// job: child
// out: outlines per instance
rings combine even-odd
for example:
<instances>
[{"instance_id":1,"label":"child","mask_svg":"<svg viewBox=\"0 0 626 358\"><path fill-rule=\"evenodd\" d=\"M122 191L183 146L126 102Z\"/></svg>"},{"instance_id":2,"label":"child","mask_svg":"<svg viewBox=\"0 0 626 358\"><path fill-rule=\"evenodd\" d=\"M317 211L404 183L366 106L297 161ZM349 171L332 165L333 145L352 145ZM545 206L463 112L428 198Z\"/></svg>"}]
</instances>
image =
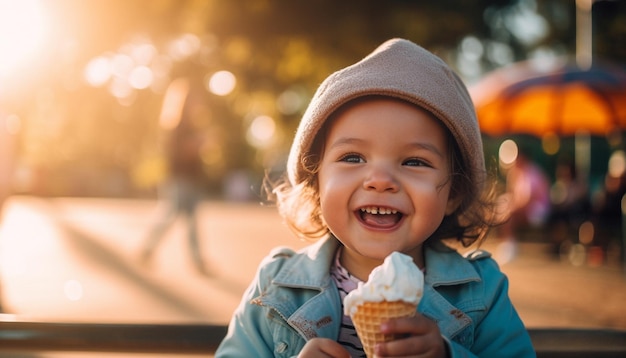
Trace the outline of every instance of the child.
<instances>
[{"instance_id":1,"label":"child","mask_svg":"<svg viewBox=\"0 0 626 358\"><path fill-rule=\"evenodd\" d=\"M358 357L364 354L349 317L343 315L342 299L394 250L411 256L425 274L424 295L415 317L392 320L380 327L386 332L398 334L399 339L376 346L377 356L482 357L526 357L535 355L530 339L507 294L508 282L488 253L479 251L466 258L442 243L443 239L456 239L466 246L482 239L487 229L495 223L495 200L488 193L482 143L472 102L461 80L436 56L407 40L393 39L383 44L363 60L328 77L316 92L297 131L287 164L288 180L274 188L279 210L291 228L304 237L320 239L299 253L282 247L265 259L232 318L227 335L216 352L216 357Z\"/></svg>"}]
</instances>

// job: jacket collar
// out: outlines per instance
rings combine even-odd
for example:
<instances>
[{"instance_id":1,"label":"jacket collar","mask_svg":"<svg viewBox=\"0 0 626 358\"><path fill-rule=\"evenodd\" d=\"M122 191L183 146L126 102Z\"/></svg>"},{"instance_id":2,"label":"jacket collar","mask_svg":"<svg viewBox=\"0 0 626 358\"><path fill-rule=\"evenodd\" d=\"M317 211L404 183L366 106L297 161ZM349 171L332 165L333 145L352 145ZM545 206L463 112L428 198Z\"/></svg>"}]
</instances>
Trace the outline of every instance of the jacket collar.
<instances>
[{"instance_id":1,"label":"jacket collar","mask_svg":"<svg viewBox=\"0 0 626 358\"><path fill-rule=\"evenodd\" d=\"M330 237L320 240L312 245L303 249L300 255L296 255L286 262L284 267L272 281L279 286L303 287L321 290L321 289L329 284L330 278L328 274L331 265L334 259L336 250L339 245L339 241L333 237Z\"/></svg>"},{"instance_id":2,"label":"jacket collar","mask_svg":"<svg viewBox=\"0 0 626 358\"><path fill-rule=\"evenodd\" d=\"M297 255L286 261L283 267L273 280L274 287L288 287L308 289L312 291L319 291L318 294L312 294L300 307L294 302L293 297L281 290L275 291L279 296L268 295L261 299L269 306L272 307L294 328L307 340L317 337L336 339L339 333L342 312L339 294L328 272L335 256L334 254L339 244L338 240L331 238L326 238L304 249Z\"/></svg>"},{"instance_id":3,"label":"jacket collar","mask_svg":"<svg viewBox=\"0 0 626 358\"><path fill-rule=\"evenodd\" d=\"M329 268L333 262L336 250L340 244L338 240L332 237L320 240L302 251L303 255L297 255L287 262L284 267L274 279L274 283L284 286L300 286L312 288L321 288L328 284L328 271L319 268ZM424 244L424 252L426 267L425 283L432 285L433 287L453 285L480 281L481 279L471 263L451 248L442 243L437 242ZM304 271L306 276L301 275Z\"/></svg>"},{"instance_id":4,"label":"jacket collar","mask_svg":"<svg viewBox=\"0 0 626 358\"><path fill-rule=\"evenodd\" d=\"M480 276L471 263L460 255L457 251L440 242L428 243L424 245L424 252L426 267L425 283L434 287L461 284L471 282L477 282L481 280Z\"/></svg>"},{"instance_id":5,"label":"jacket collar","mask_svg":"<svg viewBox=\"0 0 626 358\"><path fill-rule=\"evenodd\" d=\"M425 277L424 299L420 302L419 311L428 317L436 321L442 333L448 337L453 337L472 323L471 318L460 309L452 304L435 289L438 287L459 285L481 281L480 276L471 263L454 250L442 244L425 244L424 251L427 273ZM305 288L322 291L332 286L332 280L328 274L330 266L334 259L336 250L339 245L338 239L331 237L322 240L304 249L301 255L297 255L286 261L285 265L273 280L276 285L281 286ZM288 308L281 304L274 306L294 326L308 339L316 336L334 338L338 331L338 325L327 326L313 334L310 329L304 329L300 327L302 322L312 322L313 318L319 318L320 313L334 306L329 300L338 299L338 293L336 296L320 295L309 300L301 308L293 307Z\"/></svg>"},{"instance_id":6,"label":"jacket collar","mask_svg":"<svg viewBox=\"0 0 626 358\"><path fill-rule=\"evenodd\" d=\"M320 240L302 251L306 255L296 255L293 259L288 261L284 269L275 277L274 282L280 285L295 286L300 286L302 281L301 275L293 273L307 272L308 285L319 287L323 286L327 279L327 271L320 270L320 266L330 268L334 258L334 254L340 244L338 240L332 237ZM424 252L427 274L425 278L427 282L436 287L482 280L469 261L461 256L458 252L442 243L436 243L424 244Z\"/></svg>"}]
</instances>

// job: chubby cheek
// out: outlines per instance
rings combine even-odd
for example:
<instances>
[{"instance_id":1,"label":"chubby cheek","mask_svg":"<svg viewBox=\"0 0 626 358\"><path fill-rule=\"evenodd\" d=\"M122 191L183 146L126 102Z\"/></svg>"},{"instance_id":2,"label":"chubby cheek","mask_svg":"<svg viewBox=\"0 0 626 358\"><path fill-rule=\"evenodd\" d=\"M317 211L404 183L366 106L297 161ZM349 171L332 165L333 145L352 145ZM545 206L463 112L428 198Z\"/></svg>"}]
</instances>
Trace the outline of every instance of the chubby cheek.
<instances>
[{"instance_id":1,"label":"chubby cheek","mask_svg":"<svg viewBox=\"0 0 626 358\"><path fill-rule=\"evenodd\" d=\"M346 181L342 180L340 176L328 177L320 175L319 186L319 190L320 204L323 216L331 231L339 224L347 220L349 215L351 215L349 204L350 196L351 191L350 191Z\"/></svg>"},{"instance_id":2,"label":"chubby cheek","mask_svg":"<svg viewBox=\"0 0 626 358\"><path fill-rule=\"evenodd\" d=\"M411 199L415 206L415 211L418 215L418 217L428 220L433 226L437 227L443 219L445 215L451 214L456 208L454 201L449 197L450 193L449 186L442 187L440 186L431 185L430 187L419 190L416 190L411 193Z\"/></svg>"}]
</instances>

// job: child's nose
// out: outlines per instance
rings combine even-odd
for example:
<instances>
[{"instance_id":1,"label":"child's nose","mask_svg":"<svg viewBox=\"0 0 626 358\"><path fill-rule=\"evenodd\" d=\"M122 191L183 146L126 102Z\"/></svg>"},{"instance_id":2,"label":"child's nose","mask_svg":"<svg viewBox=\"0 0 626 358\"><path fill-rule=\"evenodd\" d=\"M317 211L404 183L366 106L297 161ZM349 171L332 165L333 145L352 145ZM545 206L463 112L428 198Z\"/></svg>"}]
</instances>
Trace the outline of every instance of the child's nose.
<instances>
[{"instance_id":1,"label":"child's nose","mask_svg":"<svg viewBox=\"0 0 626 358\"><path fill-rule=\"evenodd\" d=\"M366 190L373 190L381 192L387 191L394 192L398 190L399 186L393 175L391 171L385 168L378 167L374 167L368 174L364 181L363 185Z\"/></svg>"}]
</instances>

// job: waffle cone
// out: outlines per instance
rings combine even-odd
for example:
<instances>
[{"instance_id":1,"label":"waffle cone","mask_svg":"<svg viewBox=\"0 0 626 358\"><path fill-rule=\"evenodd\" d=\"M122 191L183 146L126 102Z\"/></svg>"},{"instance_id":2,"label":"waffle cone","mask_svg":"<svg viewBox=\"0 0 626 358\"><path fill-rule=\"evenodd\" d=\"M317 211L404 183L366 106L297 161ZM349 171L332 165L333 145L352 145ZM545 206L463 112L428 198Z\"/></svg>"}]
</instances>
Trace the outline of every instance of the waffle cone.
<instances>
[{"instance_id":1,"label":"waffle cone","mask_svg":"<svg viewBox=\"0 0 626 358\"><path fill-rule=\"evenodd\" d=\"M394 335L382 334L380 331L381 324L393 318L407 317L414 316L416 312L416 306L412 304L402 301L395 301L391 302L385 301L380 302L365 302L357 307L356 311L351 318L363 347L368 358L374 358L374 348L377 343L389 341L395 339Z\"/></svg>"}]
</instances>

